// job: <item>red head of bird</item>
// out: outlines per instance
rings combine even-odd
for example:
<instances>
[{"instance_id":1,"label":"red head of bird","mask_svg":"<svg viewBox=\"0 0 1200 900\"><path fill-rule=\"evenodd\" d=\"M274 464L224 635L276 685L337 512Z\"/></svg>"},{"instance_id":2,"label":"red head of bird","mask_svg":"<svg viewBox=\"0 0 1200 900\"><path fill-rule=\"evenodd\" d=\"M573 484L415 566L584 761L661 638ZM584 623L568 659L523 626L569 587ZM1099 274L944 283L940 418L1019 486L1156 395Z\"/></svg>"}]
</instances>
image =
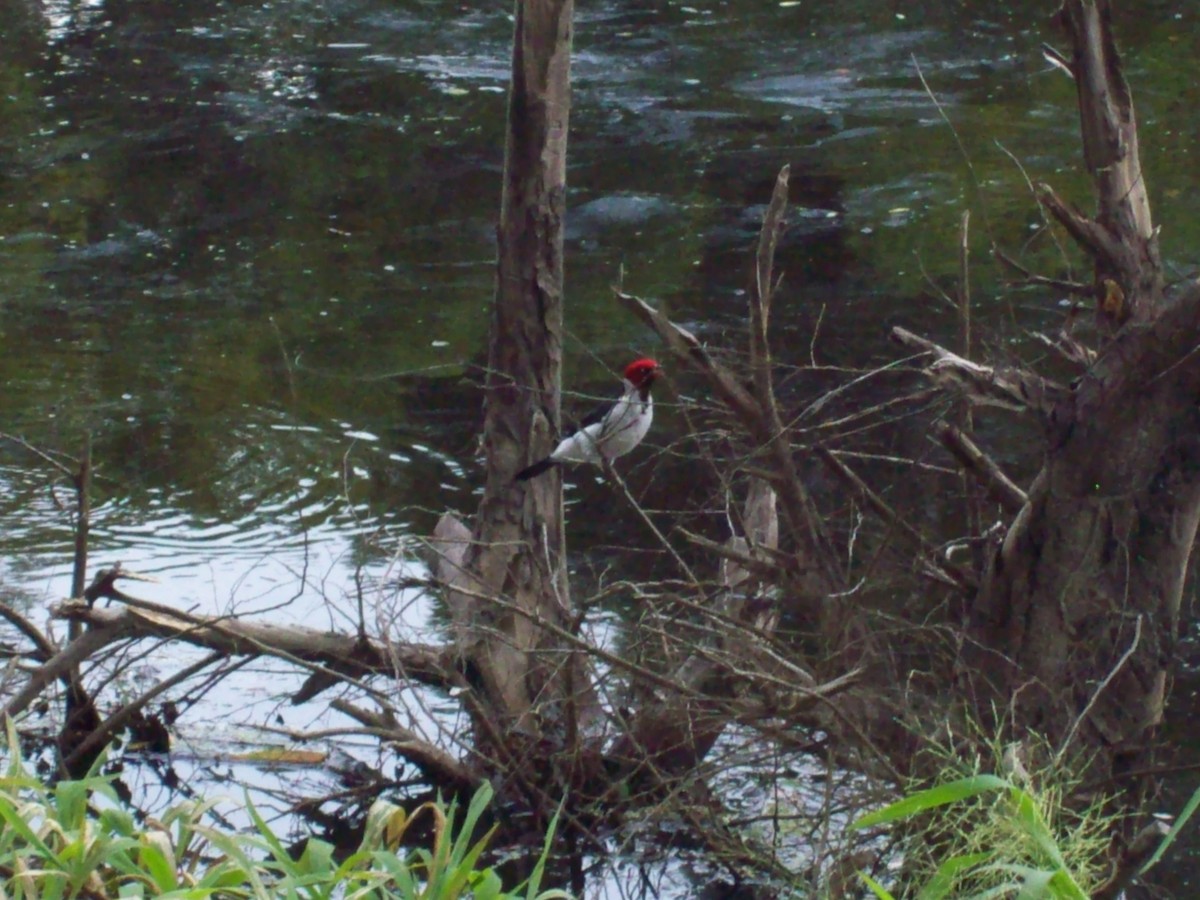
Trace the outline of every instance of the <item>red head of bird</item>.
<instances>
[{"instance_id":1,"label":"red head of bird","mask_svg":"<svg viewBox=\"0 0 1200 900\"><path fill-rule=\"evenodd\" d=\"M648 358L641 358L629 364L625 369L623 374L625 379L636 388L649 387L659 372L661 367L655 360Z\"/></svg>"}]
</instances>

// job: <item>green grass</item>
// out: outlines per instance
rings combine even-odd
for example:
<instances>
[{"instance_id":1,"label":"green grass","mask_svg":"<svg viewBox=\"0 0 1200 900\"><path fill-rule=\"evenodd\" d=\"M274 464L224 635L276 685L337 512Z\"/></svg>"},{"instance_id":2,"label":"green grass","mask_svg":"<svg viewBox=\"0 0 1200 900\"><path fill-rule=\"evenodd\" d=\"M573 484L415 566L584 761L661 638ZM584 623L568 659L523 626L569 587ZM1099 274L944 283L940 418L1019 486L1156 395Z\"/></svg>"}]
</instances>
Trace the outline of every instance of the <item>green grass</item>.
<instances>
[{"instance_id":1,"label":"green grass","mask_svg":"<svg viewBox=\"0 0 1200 900\"><path fill-rule=\"evenodd\" d=\"M1051 829L1051 817L1061 812L1056 797L1039 796L1003 777L978 773L911 794L890 805L856 820L850 828L857 830L904 820L937 810L940 817L927 828L947 854L914 894L920 900L940 900L947 897L997 898L1010 896L1030 900L1087 900L1088 894L1081 884L1102 861L1106 844L1089 818L1076 819L1077 832L1064 836ZM864 874L864 881L879 900L894 900L893 895L874 879ZM1065 841L1070 853L1065 852L1059 841Z\"/></svg>"},{"instance_id":2,"label":"green grass","mask_svg":"<svg viewBox=\"0 0 1200 900\"><path fill-rule=\"evenodd\" d=\"M494 830L473 843L471 838L494 793L486 783L479 788L459 823L457 806L427 802L411 814L393 803L378 800L371 809L360 847L347 858L337 861L332 844L310 837L300 858L294 858L248 799L247 808L256 830L247 834L228 833L205 824L210 801L177 804L148 826L140 827L122 806L108 779L97 775L47 786L31 774L20 757L14 725L7 724L8 766L0 780L0 898L19 900L142 898L293 900L453 900L470 897L476 900L569 900L569 893L540 888L556 822L552 822L541 855L528 881L507 891L497 871L480 863ZM424 815L433 820L433 846L401 854L399 848L407 828Z\"/></svg>"},{"instance_id":3,"label":"green grass","mask_svg":"<svg viewBox=\"0 0 1200 900\"><path fill-rule=\"evenodd\" d=\"M1108 854L1112 837L1122 820L1101 797L1079 810L1064 801L1079 787L1070 762L1040 748L1032 738L1025 748L993 746L995 768L1011 774L1003 776L982 771L979 759L968 767L943 753L944 779L928 789L912 789L906 796L851 823L851 833L903 822L909 830L903 837L903 859L898 890L902 896L925 900L956 898L960 900L1083 900L1110 875ZM1199 788L1181 811L1174 824L1137 873L1142 876L1158 863L1200 806ZM889 888L864 871L859 875L877 900L895 900ZM1031 771L1018 760L1027 757L1045 761Z\"/></svg>"},{"instance_id":4,"label":"green grass","mask_svg":"<svg viewBox=\"0 0 1200 900\"><path fill-rule=\"evenodd\" d=\"M965 759L949 745L928 747L941 773L932 787L913 785L904 797L851 823L852 833L903 822L899 892L904 896L925 900L948 898L1019 898L1023 900L1083 900L1110 875L1111 840L1121 826L1123 812L1100 796L1081 806L1078 801L1080 760L1066 759L1033 735L1020 744L1007 744L984 737L977 746L988 748L983 755ZM893 900L888 888L864 874L864 881L878 900Z\"/></svg>"}]
</instances>

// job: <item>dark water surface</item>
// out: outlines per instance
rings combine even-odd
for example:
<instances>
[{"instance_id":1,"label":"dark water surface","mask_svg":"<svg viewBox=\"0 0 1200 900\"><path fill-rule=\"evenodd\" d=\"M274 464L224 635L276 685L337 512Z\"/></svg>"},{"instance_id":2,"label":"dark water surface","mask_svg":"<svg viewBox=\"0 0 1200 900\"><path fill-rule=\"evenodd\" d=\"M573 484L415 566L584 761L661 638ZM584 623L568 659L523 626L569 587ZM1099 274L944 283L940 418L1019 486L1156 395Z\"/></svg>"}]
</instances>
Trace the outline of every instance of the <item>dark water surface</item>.
<instances>
[{"instance_id":1,"label":"dark water surface","mask_svg":"<svg viewBox=\"0 0 1200 900\"><path fill-rule=\"evenodd\" d=\"M93 561L123 563L161 579L142 596L206 611L268 612L275 620L353 628L358 590L413 568L404 539L427 533L443 508L472 511L479 475L472 453L480 400L466 374L485 352L512 16L503 5L345 0L243 3L209 0L4 0L0 15L0 430L72 454L90 430L100 473L94 512ZM654 341L611 301L608 287L623 270L625 288L658 301L714 343L735 343L743 314L746 255L778 167L792 164L793 223L778 260L786 278L775 317L779 358L807 361L817 319L821 362L867 364L897 357L883 337L895 322L943 336L958 326L929 288L956 278L959 216L971 208L976 309L992 347L1025 353L1025 331L1061 321L1061 296L1007 290L986 253L993 242L1052 276L1087 270L1044 238L1025 180L1049 182L1087 208L1071 84L1040 57L1053 0L998 3L715 0L627 3L604 0L578 9L569 181L567 382L585 392L610 392L611 372ZM1122 3L1118 20L1141 118L1144 161L1167 258L1184 273L1197 253L1200 9L1182 2ZM71 544L66 489L31 455L0 444L0 592L20 597L33 616L69 590ZM220 698L223 728L262 720L280 686L260 669ZM425 606L372 609L366 615L417 636L431 618ZM573 532L580 549L613 533L600 504ZM664 412L653 440L664 446L682 425ZM314 713L284 709L289 725L308 727ZM656 469L646 450L634 478Z\"/></svg>"}]
</instances>

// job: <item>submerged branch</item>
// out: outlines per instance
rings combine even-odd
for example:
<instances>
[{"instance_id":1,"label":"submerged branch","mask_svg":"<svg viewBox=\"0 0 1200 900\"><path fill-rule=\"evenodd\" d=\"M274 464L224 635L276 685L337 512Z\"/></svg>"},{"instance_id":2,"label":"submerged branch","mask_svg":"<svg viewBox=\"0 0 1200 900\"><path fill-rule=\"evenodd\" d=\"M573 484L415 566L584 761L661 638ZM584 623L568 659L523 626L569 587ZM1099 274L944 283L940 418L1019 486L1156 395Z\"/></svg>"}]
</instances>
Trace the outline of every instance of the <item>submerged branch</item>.
<instances>
[{"instance_id":1,"label":"submerged branch","mask_svg":"<svg viewBox=\"0 0 1200 900\"><path fill-rule=\"evenodd\" d=\"M442 748L438 747L399 723L390 710L376 711L366 710L343 699L336 699L330 704L333 708L366 726L371 732L387 741L395 752L410 762L441 789L472 790L478 786L479 778L468 767Z\"/></svg>"}]
</instances>

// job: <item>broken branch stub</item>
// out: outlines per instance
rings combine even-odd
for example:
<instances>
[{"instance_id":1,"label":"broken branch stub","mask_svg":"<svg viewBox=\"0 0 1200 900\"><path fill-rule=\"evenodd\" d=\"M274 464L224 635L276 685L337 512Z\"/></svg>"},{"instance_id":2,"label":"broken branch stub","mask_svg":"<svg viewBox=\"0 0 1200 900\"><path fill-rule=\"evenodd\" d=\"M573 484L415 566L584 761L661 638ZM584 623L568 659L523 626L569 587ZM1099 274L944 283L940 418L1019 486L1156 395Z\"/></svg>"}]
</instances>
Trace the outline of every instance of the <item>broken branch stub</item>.
<instances>
[{"instance_id":1,"label":"broken branch stub","mask_svg":"<svg viewBox=\"0 0 1200 900\"><path fill-rule=\"evenodd\" d=\"M1085 164L1096 188L1097 212L1094 220L1089 220L1044 186L1040 194L1041 202L1094 259L1099 319L1113 329L1130 320L1147 320L1158 312L1163 286L1162 265L1146 187L1141 167L1136 118L1131 91L1124 77L1111 26L1112 8L1111 0L1064 0L1057 19L1072 41L1072 55L1065 67L1076 83ZM1112 279L1116 288L1104 286L1105 279Z\"/></svg>"},{"instance_id":2,"label":"broken branch stub","mask_svg":"<svg viewBox=\"0 0 1200 900\"><path fill-rule=\"evenodd\" d=\"M970 402L977 405L998 407L1020 412L1028 409L1047 417L1051 414L1058 402L1068 396L1069 391L1055 382L1034 373L1013 367L996 367L978 364L899 326L894 326L891 332L892 339L911 350L932 355L934 360L926 366L925 373L937 384L960 393Z\"/></svg>"}]
</instances>

